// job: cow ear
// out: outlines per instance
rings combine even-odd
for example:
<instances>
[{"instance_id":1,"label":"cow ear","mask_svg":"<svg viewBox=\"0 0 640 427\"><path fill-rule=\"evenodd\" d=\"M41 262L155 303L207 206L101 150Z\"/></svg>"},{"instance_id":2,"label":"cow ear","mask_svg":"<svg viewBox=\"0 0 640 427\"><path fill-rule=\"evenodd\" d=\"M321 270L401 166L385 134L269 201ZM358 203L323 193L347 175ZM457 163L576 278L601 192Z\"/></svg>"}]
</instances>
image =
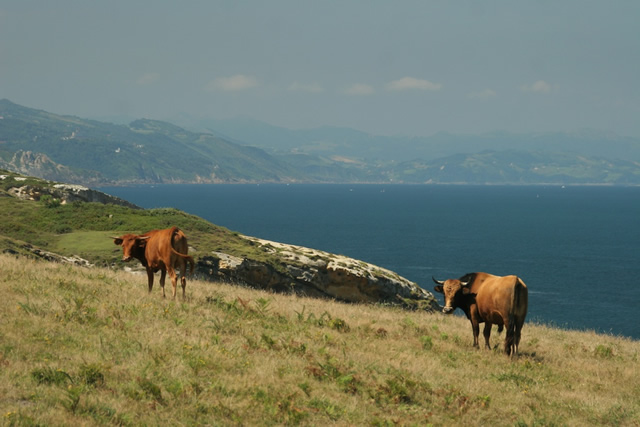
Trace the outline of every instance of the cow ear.
<instances>
[{"instance_id":1,"label":"cow ear","mask_svg":"<svg viewBox=\"0 0 640 427\"><path fill-rule=\"evenodd\" d=\"M136 245L140 247L145 247L147 242L148 237L144 237L142 238L136 238Z\"/></svg>"},{"instance_id":2,"label":"cow ear","mask_svg":"<svg viewBox=\"0 0 640 427\"><path fill-rule=\"evenodd\" d=\"M442 285L438 285L434 287L434 289L435 291L440 293L444 293L443 287Z\"/></svg>"},{"instance_id":3,"label":"cow ear","mask_svg":"<svg viewBox=\"0 0 640 427\"><path fill-rule=\"evenodd\" d=\"M113 238L114 240L114 244L119 246L122 245L123 241L123 239L119 238Z\"/></svg>"}]
</instances>

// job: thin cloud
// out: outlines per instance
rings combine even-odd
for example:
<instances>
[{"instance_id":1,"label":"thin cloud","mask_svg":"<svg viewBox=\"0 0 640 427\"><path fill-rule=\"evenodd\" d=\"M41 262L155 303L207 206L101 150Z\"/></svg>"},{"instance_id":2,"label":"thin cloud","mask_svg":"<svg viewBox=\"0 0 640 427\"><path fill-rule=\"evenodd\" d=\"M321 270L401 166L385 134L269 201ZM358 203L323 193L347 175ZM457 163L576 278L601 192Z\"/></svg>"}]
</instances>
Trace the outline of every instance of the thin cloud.
<instances>
[{"instance_id":1,"label":"thin cloud","mask_svg":"<svg viewBox=\"0 0 640 427\"><path fill-rule=\"evenodd\" d=\"M469 98L474 99L487 99L492 98L497 96L497 94L494 90L490 89L486 89L479 91L475 92L471 92L468 96Z\"/></svg>"},{"instance_id":2,"label":"thin cloud","mask_svg":"<svg viewBox=\"0 0 640 427\"><path fill-rule=\"evenodd\" d=\"M427 80L419 79L411 77L406 77L390 82L387 86L388 89L394 91L416 90L435 91L440 90L443 86L440 84L431 82Z\"/></svg>"},{"instance_id":3,"label":"thin cloud","mask_svg":"<svg viewBox=\"0 0 640 427\"><path fill-rule=\"evenodd\" d=\"M317 83L308 84L304 84L297 82L295 82L289 86L288 90L291 91L303 92L312 93L319 93L324 92L324 88Z\"/></svg>"},{"instance_id":4,"label":"thin cloud","mask_svg":"<svg viewBox=\"0 0 640 427\"><path fill-rule=\"evenodd\" d=\"M345 93L349 95L370 95L374 93L375 91L373 87L369 85L365 84L358 83L351 86L345 90Z\"/></svg>"},{"instance_id":5,"label":"thin cloud","mask_svg":"<svg viewBox=\"0 0 640 427\"><path fill-rule=\"evenodd\" d=\"M258 86L258 82L255 77L239 74L228 77L221 77L213 80L206 85L205 89L209 91L214 91L218 90L225 91L240 91L249 89Z\"/></svg>"},{"instance_id":6,"label":"thin cloud","mask_svg":"<svg viewBox=\"0 0 640 427\"><path fill-rule=\"evenodd\" d=\"M158 82L160 79L160 74L158 73L146 73L140 77L135 82L139 85L149 85Z\"/></svg>"},{"instance_id":7,"label":"thin cloud","mask_svg":"<svg viewBox=\"0 0 640 427\"><path fill-rule=\"evenodd\" d=\"M529 85L525 85L521 86L521 90L528 92L547 93L551 91L552 87L550 84L542 80L539 80L534 83Z\"/></svg>"}]
</instances>

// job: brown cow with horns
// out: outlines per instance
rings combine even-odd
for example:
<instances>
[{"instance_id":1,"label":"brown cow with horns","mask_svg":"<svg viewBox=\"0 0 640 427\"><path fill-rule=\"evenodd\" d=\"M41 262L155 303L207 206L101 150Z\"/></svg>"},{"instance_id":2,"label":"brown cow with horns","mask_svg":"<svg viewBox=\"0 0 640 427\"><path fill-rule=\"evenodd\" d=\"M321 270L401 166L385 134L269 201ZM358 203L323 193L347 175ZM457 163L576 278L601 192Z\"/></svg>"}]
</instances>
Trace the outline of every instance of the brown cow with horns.
<instances>
[{"instance_id":1,"label":"brown cow with horns","mask_svg":"<svg viewBox=\"0 0 640 427\"><path fill-rule=\"evenodd\" d=\"M437 286L433 287L435 291L444 294L445 302L443 313L450 314L457 308L461 308L471 322L474 338L474 346L478 348L479 324L485 322L483 333L487 349L491 348L489 342L492 324L497 324L499 333L505 326L507 330L504 346L504 351L509 355L517 354L523 326L527 312L528 302L528 291L526 285L521 279L514 275L501 277L479 272L477 273L470 273L458 279L449 279L445 281L439 281L433 278Z\"/></svg>"},{"instance_id":2,"label":"brown cow with horns","mask_svg":"<svg viewBox=\"0 0 640 427\"><path fill-rule=\"evenodd\" d=\"M194 269L194 259L188 255L188 247L186 235L176 226L168 229L150 231L141 235L128 234L118 237L111 237L116 245L123 246L123 261L129 261L134 258L138 259L146 269L148 277L148 290L152 291L154 276L154 272L161 271L160 283L163 297L165 297L165 288L164 288L166 273L170 275L173 291L173 299L176 295L177 281L176 267L180 269L181 282L183 298L185 298L186 278L186 262L190 263L190 274Z\"/></svg>"}]
</instances>

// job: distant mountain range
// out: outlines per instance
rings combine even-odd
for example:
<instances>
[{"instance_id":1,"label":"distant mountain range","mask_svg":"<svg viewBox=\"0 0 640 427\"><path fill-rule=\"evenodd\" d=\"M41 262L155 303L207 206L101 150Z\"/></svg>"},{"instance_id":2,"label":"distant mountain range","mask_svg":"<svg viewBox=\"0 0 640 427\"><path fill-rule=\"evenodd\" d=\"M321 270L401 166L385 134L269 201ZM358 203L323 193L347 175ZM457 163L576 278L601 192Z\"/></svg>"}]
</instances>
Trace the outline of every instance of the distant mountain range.
<instances>
[{"instance_id":1,"label":"distant mountain range","mask_svg":"<svg viewBox=\"0 0 640 427\"><path fill-rule=\"evenodd\" d=\"M611 160L622 159L640 162L640 139L620 136L615 134L592 130L586 130L570 133L565 132L518 134L503 132L494 132L477 135L455 134L443 132L427 137L387 136L375 136L349 128L323 127L312 129L292 130L267 124L253 119L241 118L224 120L206 119L195 120L183 117L177 123L184 127L204 132L209 132L228 139L258 147L274 153L300 152L328 156L345 156L371 161L392 159L399 162L420 159L429 161L457 154L472 154L487 151L529 151L574 153L586 156L603 157Z\"/></svg>"},{"instance_id":2,"label":"distant mountain range","mask_svg":"<svg viewBox=\"0 0 640 427\"><path fill-rule=\"evenodd\" d=\"M194 133L166 122L150 120L136 120L127 125L119 125L74 117L57 115L17 105L7 100L0 101L0 167L35 176L66 182L90 184L126 183L245 182L289 182L304 179L297 169L257 148L234 143L207 133Z\"/></svg>"},{"instance_id":3,"label":"distant mountain range","mask_svg":"<svg viewBox=\"0 0 640 427\"><path fill-rule=\"evenodd\" d=\"M267 182L354 183L370 182L417 183L518 184L591 184L640 185L640 139L593 131L570 133L516 134L500 132L478 135L461 135L442 133L427 137L376 136L348 128L323 127L315 129L291 130L248 119L218 120L199 120L183 117L175 120L180 126L163 121L135 120L126 125L58 115L22 106L0 99L0 168L53 180L91 185L153 183L263 183Z\"/></svg>"}]
</instances>

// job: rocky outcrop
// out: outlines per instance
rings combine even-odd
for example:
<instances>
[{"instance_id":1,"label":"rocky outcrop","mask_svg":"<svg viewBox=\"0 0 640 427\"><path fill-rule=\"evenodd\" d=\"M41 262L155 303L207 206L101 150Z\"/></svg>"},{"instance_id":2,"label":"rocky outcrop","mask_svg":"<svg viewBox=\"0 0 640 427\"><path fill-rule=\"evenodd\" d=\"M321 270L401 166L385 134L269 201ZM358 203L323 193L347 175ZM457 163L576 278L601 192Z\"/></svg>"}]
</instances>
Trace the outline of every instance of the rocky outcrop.
<instances>
[{"instance_id":1,"label":"rocky outcrop","mask_svg":"<svg viewBox=\"0 0 640 427\"><path fill-rule=\"evenodd\" d=\"M2 249L2 253L20 256L35 257L46 261L64 264L70 264L82 267L90 268L96 266L88 260L76 255L66 256L51 252L32 245L31 244L18 241L14 241L5 238L2 246L6 246Z\"/></svg>"},{"instance_id":2,"label":"rocky outcrop","mask_svg":"<svg viewBox=\"0 0 640 427\"><path fill-rule=\"evenodd\" d=\"M59 184L54 184L51 192L49 193L54 197L59 197L62 201L62 203L67 203L76 201L89 202L93 202L105 204L114 204L136 209L142 209L134 204L127 201L111 195L79 185Z\"/></svg>"},{"instance_id":3,"label":"rocky outcrop","mask_svg":"<svg viewBox=\"0 0 640 427\"><path fill-rule=\"evenodd\" d=\"M39 177L48 180L64 182L68 182L97 183L106 181L96 171L76 171L64 165L55 162L45 154L26 150L19 150L15 152L10 160L5 162L0 158L0 167L4 169L11 170L25 175Z\"/></svg>"},{"instance_id":4,"label":"rocky outcrop","mask_svg":"<svg viewBox=\"0 0 640 427\"><path fill-rule=\"evenodd\" d=\"M50 196L52 199L57 200L62 204L71 203L78 201L83 202L95 202L105 204L113 204L127 207L135 209L141 209L141 208L127 201L81 185L76 185L56 183L35 178L29 178L12 174L2 175L0 177L1 180L10 180L14 182L7 190L8 194L24 200L39 200L44 196Z\"/></svg>"},{"instance_id":5,"label":"rocky outcrop","mask_svg":"<svg viewBox=\"0 0 640 427\"><path fill-rule=\"evenodd\" d=\"M291 292L306 296L330 298L346 302L385 303L430 311L439 311L440 307L432 294L424 290L414 283L389 270L361 261L346 257L312 249L249 237L245 237L279 260L279 264L271 263L233 256L220 252L216 252L200 257L197 263L196 272L202 278L238 282L252 287L280 292Z\"/></svg>"},{"instance_id":6,"label":"rocky outcrop","mask_svg":"<svg viewBox=\"0 0 640 427\"><path fill-rule=\"evenodd\" d=\"M65 264L70 264L88 268L96 266L87 260L75 255L69 256L65 256L41 249L28 244L22 244L19 251L11 249L6 249L2 252L17 255L19 255L24 252L47 261Z\"/></svg>"}]
</instances>

